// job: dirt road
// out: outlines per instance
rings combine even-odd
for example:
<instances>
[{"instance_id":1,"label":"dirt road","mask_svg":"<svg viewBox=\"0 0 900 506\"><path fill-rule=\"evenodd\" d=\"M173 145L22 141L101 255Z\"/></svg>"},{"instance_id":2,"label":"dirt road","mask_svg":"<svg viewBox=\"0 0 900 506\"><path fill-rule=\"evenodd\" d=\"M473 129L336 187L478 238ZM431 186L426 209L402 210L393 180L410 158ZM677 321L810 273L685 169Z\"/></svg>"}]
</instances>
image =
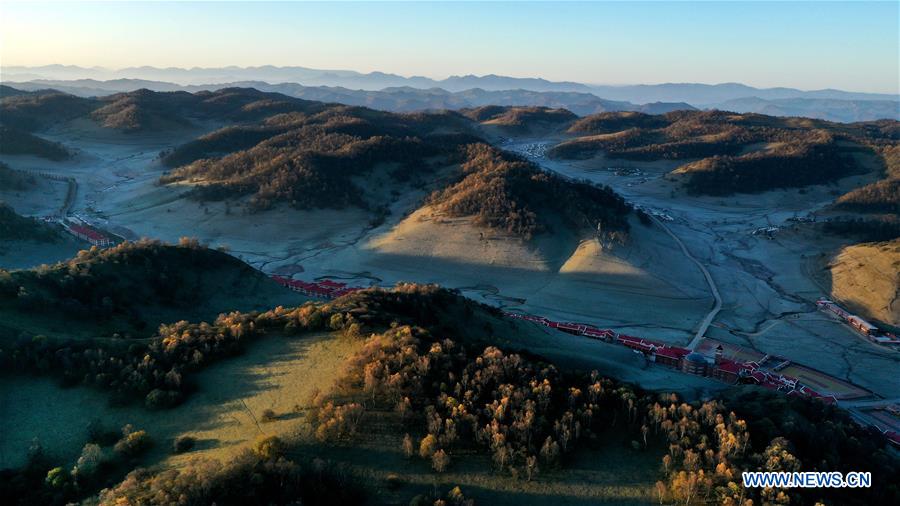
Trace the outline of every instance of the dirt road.
<instances>
[{"instance_id":1,"label":"dirt road","mask_svg":"<svg viewBox=\"0 0 900 506\"><path fill-rule=\"evenodd\" d=\"M696 264L704 276L715 300L714 306L711 310L701 322L694 337L688 346L688 349L695 350L704 336L709 326L722 308L722 300L717 287L709 272L704 265L691 254L681 239L668 228L662 221L651 215L652 220L670 236L679 246L686 257Z\"/></svg>"}]
</instances>

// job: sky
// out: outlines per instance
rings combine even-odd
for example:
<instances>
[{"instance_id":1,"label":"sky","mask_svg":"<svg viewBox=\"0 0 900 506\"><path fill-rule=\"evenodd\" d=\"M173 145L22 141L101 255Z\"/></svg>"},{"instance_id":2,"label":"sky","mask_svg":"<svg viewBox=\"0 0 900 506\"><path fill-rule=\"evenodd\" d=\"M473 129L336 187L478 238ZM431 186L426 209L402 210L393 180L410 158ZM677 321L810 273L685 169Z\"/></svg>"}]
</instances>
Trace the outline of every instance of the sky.
<instances>
[{"instance_id":1,"label":"sky","mask_svg":"<svg viewBox=\"0 0 900 506\"><path fill-rule=\"evenodd\" d=\"M443 78L450 75L491 74L575 81L593 84L623 84L673 82L739 82L760 87L786 86L804 89L836 88L854 91L900 93L900 2L656 2L402 3L241 3L79 3L5 2L0 3L0 65L67 64L116 68L142 65L192 67L272 65L382 72Z\"/></svg>"}]
</instances>

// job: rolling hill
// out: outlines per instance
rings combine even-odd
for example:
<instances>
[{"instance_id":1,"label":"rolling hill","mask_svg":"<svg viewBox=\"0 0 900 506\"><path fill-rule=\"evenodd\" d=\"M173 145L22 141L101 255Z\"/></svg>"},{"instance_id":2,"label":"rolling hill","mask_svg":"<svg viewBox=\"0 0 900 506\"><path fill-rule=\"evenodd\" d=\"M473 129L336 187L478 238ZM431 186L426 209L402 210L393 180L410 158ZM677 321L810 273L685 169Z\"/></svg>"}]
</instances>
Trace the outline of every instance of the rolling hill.
<instances>
[{"instance_id":1,"label":"rolling hill","mask_svg":"<svg viewBox=\"0 0 900 506\"><path fill-rule=\"evenodd\" d=\"M142 338L155 331L160 323L185 319L211 318L219 313L240 309L246 310L270 306L279 299L298 300L264 275L231 256L219 251L208 249L188 240L176 246L153 241L143 240L135 243L124 243L108 249L82 251L73 259L53 265L24 270L0 271L0 313L4 314L0 332L4 340L14 339L24 332L28 335L42 334L60 338L107 336L116 333Z\"/></svg>"},{"instance_id":2,"label":"rolling hill","mask_svg":"<svg viewBox=\"0 0 900 506\"><path fill-rule=\"evenodd\" d=\"M751 193L786 187L799 187L833 181L849 175L870 171L872 166L865 159L876 158L882 144L896 143L896 136L889 123L880 122L845 125L804 118L780 118L755 114L738 114L716 111L679 111L656 116L630 112L608 113L586 117L573 124L568 131L576 137L559 143L548 152L552 156L571 159L594 157L601 154L607 158L627 160L675 160L683 163L671 174L684 178L688 191L699 194L725 195L738 192Z\"/></svg>"},{"instance_id":3,"label":"rolling hill","mask_svg":"<svg viewBox=\"0 0 900 506\"><path fill-rule=\"evenodd\" d=\"M24 131L0 125L0 154L11 155L33 155L55 161L61 161L69 158L71 154L64 146L58 143L50 141Z\"/></svg>"},{"instance_id":4,"label":"rolling hill","mask_svg":"<svg viewBox=\"0 0 900 506\"><path fill-rule=\"evenodd\" d=\"M213 92L156 92L144 89L94 98L83 98L51 90L33 93L7 96L0 100L0 124L7 127L31 132L76 119L90 120L102 128L125 132L154 132L186 127L195 122L209 121L232 123L257 120L277 113L306 112L321 106L316 103L272 93L266 93L251 89L224 88Z\"/></svg>"},{"instance_id":5,"label":"rolling hill","mask_svg":"<svg viewBox=\"0 0 900 506\"><path fill-rule=\"evenodd\" d=\"M374 174L387 172L389 186L396 189L414 179L420 187L431 175L448 180L426 185L435 192L429 203L452 216L473 216L480 225L503 230L526 237L550 228L549 222L557 219L567 227L594 229L601 220L613 231L628 228L622 217L629 209L611 190L568 181L539 169L535 165L480 143L476 136L478 125L520 131L563 128L577 116L566 110L539 108L487 107L454 113L401 115L345 106L329 106L317 115L275 115L260 123L224 128L165 153L163 161L175 168L160 180L166 184L192 184L194 198L212 200L249 197L252 209L263 210L283 202L299 209L358 207L375 211L389 203L361 182L371 182ZM541 216L544 211L556 216L552 220Z\"/></svg>"},{"instance_id":6,"label":"rolling hill","mask_svg":"<svg viewBox=\"0 0 900 506\"><path fill-rule=\"evenodd\" d=\"M514 134L518 135L527 134L534 135L557 131L576 119L576 115L567 109L553 109L545 107L509 107L494 105L490 105L471 109L461 109L460 113L482 125L495 127L505 134Z\"/></svg>"}]
</instances>

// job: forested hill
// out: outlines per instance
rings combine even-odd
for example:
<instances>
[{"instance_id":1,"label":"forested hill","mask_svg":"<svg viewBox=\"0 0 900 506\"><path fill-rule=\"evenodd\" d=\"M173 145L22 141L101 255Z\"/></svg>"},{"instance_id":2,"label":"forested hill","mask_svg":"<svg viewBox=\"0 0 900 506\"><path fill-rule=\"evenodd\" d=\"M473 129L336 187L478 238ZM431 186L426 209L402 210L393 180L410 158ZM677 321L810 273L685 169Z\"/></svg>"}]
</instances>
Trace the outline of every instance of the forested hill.
<instances>
[{"instance_id":1,"label":"forested hill","mask_svg":"<svg viewBox=\"0 0 900 506\"><path fill-rule=\"evenodd\" d=\"M367 184L361 184L376 171L383 172L392 185L411 181L420 184L430 180L436 166L452 164L460 146L479 141L470 121L455 113L419 114L391 114L364 108L335 105L323 106L319 112L276 114L258 122L227 127L187 143L164 155L164 162L176 168L162 178L162 183L187 182L195 185L194 197L210 200L249 197L251 209L264 210L283 202L299 209L357 207L375 209L384 203L367 197Z\"/></svg>"},{"instance_id":2,"label":"forested hill","mask_svg":"<svg viewBox=\"0 0 900 506\"><path fill-rule=\"evenodd\" d=\"M5 340L24 334L50 334L60 338L78 337L83 329L93 335L129 335L143 337L153 332L160 323L185 319L212 318L221 312L269 307L276 303L295 301L295 297L260 272L228 254L199 245L196 241L185 239L177 246L155 241L126 242L112 248L83 250L72 260L26 270L0 271L0 332Z\"/></svg>"},{"instance_id":3,"label":"forested hill","mask_svg":"<svg viewBox=\"0 0 900 506\"><path fill-rule=\"evenodd\" d=\"M52 226L39 220L23 216L17 214L13 208L4 202L0 200L0 241L31 240L31 241L48 242L57 241L60 237L60 232L57 226ZM0 172L0 177L2 177L2 172Z\"/></svg>"},{"instance_id":4,"label":"forested hill","mask_svg":"<svg viewBox=\"0 0 900 506\"><path fill-rule=\"evenodd\" d=\"M27 131L37 131L57 124L76 119L87 119L104 128L126 132L149 132L188 126L201 121L238 122L257 120L276 113L293 112L313 112L324 108L325 104L289 97L276 93L266 93L250 88L225 88L215 91L205 91L196 93L178 92L156 92L143 89L96 98L85 98L50 90L19 94L5 93L0 100L0 124L7 127Z\"/></svg>"},{"instance_id":5,"label":"forested hill","mask_svg":"<svg viewBox=\"0 0 900 506\"><path fill-rule=\"evenodd\" d=\"M573 136L550 149L550 156L569 159L588 158L599 155L609 158L633 161L671 160L682 162L673 174L682 176L689 193L719 195L760 192L778 188L800 187L831 182L844 177L874 170L868 159L885 158L886 150L898 143L898 122L886 120L866 123L841 124L805 118L784 118L753 114L738 114L721 111L678 111L656 116L633 112L600 114L586 117L574 122L567 132Z\"/></svg>"}]
</instances>

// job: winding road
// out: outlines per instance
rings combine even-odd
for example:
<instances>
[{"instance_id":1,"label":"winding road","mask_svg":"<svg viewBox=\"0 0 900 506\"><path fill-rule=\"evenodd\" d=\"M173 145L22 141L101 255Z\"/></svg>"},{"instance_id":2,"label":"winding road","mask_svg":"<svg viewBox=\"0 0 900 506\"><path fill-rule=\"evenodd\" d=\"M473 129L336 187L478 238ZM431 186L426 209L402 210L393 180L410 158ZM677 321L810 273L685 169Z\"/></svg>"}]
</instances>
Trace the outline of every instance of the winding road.
<instances>
[{"instance_id":1,"label":"winding road","mask_svg":"<svg viewBox=\"0 0 900 506\"><path fill-rule=\"evenodd\" d=\"M715 302L712 308L701 322L694 337L686 348L691 350L695 350L704 337L706 332L713 321L722 308L722 299L718 289L711 275L703 263L693 256L679 237L662 221L655 216L650 215L650 218L676 242L686 257L694 263L700 269L707 283L714 298ZM533 153L529 151L524 151L518 150L544 169L552 172L568 180L577 181L577 179L545 165L541 162L544 157L542 149L539 153Z\"/></svg>"},{"instance_id":2,"label":"winding road","mask_svg":"<svg viewBox=\"0 0 900 506\"><path fill-rule=\"evenodd\" d=\"M720 311L722 306L722 300L718 289L707 268L697 259L691 254L681 239L675 234L660 220L654 216L650 218L667 233L679 246L686 257L696 264L704 276L715 300L714 306L702 321L694 337L687 348L694 351L704 337L709 326Z\"/></svg>"}]
</instances>

